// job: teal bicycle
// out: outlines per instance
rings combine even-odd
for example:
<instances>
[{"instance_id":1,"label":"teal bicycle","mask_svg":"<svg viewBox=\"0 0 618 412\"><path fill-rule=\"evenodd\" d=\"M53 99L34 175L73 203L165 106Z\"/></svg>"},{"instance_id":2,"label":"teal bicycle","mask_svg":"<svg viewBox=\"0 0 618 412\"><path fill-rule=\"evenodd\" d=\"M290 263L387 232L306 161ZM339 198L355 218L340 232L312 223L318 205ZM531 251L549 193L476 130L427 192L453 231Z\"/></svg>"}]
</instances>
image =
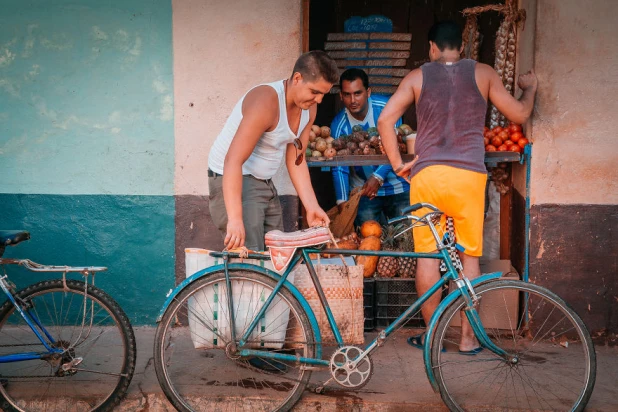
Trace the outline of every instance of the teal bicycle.
<instances>
[{"instance_id":1,"label":"teal bicycle","mask_svg":"<svg viewBox=\"0 0 618 412\"><path fill-rule=\"evenodd\" d=\"M104 267L79 267L42 265L27 259L1 258L6 246L13 246L31 237L27 231L0 231L0 287L6 298L0 309L0 406L3 411L112 411L126 393L135 369L136 347L134 333L128 318L118 304L102 290L94 285L95 274L108 269ZM17 265L34 272L60 272L62 277L38 282L18 291L7 276L6 267ZM67 278L67 273L80 273L84 281Z\"/></svg>"},{"instance_id":2,"label":"teal bicycle","mask_svg":"<svg viewBox=\"0 0 618 412\"><path fill-rule=\"evenodd\" d=\"M501 273L488 274L472 280L465 278L456 250L457 246L440 223L442 213L430 204L414 204L390 224L409 222L409 227L428 225L436 241L436 251L432 253L320 249L315 247L300 247L295 253L289 266L282 275L257 265L229 262L239 254L212 251L225 263L196 272L170 293L159 316L154 348L154 360L157 377L166 396L176 408L183 411L218 410L285 411L294 407L307 387L312 373L317 372L326 380L310 388L319 393L327 383L333 382L349 391L361 388L369 382L374 368L371 356L391 335L417 313L429 296L440 292L451 282L450 293L444 298L427 327L423 352L425 371L432 386L451 410L583 410L592 393L596 374L596 358L590 335L580 318L563 300L545 288L522 281L500 279ZM365 347L347 345L342 339L309 254L328 254L386 256L440 259L447 271L440 280ZM306 266L326 314L336 342L335 347L325 347L315 315L305 299L287 277L302 260ZM473 357L459 354L458 346L464 321L469 322L483 350ZM408 213L422 210L429 211L420 217ZM250 253L249 258L266 259L263 255Z\"/></svg>"}]
</instances>

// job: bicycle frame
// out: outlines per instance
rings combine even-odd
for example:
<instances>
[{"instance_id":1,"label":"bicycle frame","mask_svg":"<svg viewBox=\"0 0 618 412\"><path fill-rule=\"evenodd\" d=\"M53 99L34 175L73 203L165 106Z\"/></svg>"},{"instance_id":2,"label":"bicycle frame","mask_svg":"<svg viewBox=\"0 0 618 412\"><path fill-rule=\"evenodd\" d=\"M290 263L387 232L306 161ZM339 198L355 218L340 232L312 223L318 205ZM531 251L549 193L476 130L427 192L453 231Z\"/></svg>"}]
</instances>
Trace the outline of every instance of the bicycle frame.
<instances>
[{"instance_id":1,"label":"bicycle frame","mask_svg":"<svg viewBox=\"0 0 618 412\"><path fill-rule=\"evenodd\" d=\"M29 360L40 359L52 354L63 353L64 349L52 347L56 342L52 336L45 328L34 314L24 311L17 302L9 287L7 280L6 271L4 276L0 277L0 287L11 303L16 309L48 352L26 352L0 356L0 363L5 363ZM22 266L31 271L38 272L63 272L63 279L66 279L66 273L71 272L79 272L86 276L98 272L107 270L107 267L80 267L60 266L42 265L27 259L18 259L0 258L0 265L10 264Z\"/></svg>"},{"instance_id":2,"label":"bicycle frame","mask_svg":"<svg viewBox=\"0 0 618 412\"><path fill-rule=\"evenodd\" d=\"M20 353L0 356L0 363L5 363L29 360L40 359L47 355L57 353L63 353L63 350L58 348L53 348L52 345L56 343L52 336L47 331L35 316L25 312L17 303L13 295L10 291L6 281L7 276L5 275L0 280L0 287L12 304L17 310L33 332L44 346L48 352L34 352Z\"/></svg>"},{"instance_id":3,"label":"bicycle frame","mask_svg":"<svg viewBox=\"0 0 618 412\"><path fill-rule=\"evenodd\" d=\"M448 253L448 249L444 247L433 253L331 249L327 250L304 248L297 251L288 267L282 275L257 265L242 263L229 265L228 258L237 256L226 252L216 253L212 256L223 257L225 263L198 271L184 281L169 293L157 319L159 323L170 302L189 284L216 271L224 270L229 291L230 278L228 270L249 270L267 275L278 282L242 336L238 340L232 327L232 342L238 342L240 356L255 356L284 361L292 361L315 366L328 366L331 361L322 359L322 348L321 335L314 312L304 297L287 279L292 270L303 260L308 270L338 347L345 346L331 310L328 304L309 254L329 254L402 257L437 259L445 262L447 269L446 274L392 323L364 348L363 353L356 359L355 364L359 362L383 343L385 339L407 321L410 316L418 311L425 302L451 280L455 281L457 289L448 295L437 308L427 328L426 337L430 343L437 323L449 304L453 303L458 297L463 296L466 302L466 315L480 343L491 351L501 356L507 355L503 350L495 346L486 334L477 311L475 303L477 299L472 290L474 286L499 278L501 273L497 272L481 276L471 281L460 279ZM296 297L307 314L316 339L316 358L306 358L283 354L242 348L277 294L282 287L286 288ZM434 374L430 367L430 346L426 345L424 349L425 371L434 390L438 390ZM268 256L257 254L249 254L248 258L266 260ZM228 296L229 313L233 313L232 297Z\"/></svg>"}]
</instances>

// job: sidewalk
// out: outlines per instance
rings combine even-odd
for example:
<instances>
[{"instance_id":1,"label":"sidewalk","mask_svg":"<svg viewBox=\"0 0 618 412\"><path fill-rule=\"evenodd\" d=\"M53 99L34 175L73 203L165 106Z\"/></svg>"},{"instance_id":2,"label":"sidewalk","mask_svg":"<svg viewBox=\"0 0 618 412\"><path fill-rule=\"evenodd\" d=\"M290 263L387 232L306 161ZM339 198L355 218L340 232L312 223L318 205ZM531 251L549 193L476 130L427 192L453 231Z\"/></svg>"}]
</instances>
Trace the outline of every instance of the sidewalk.
<instances>
[{"instance_id":1,"label":"sidewalk","mask_svg":"<svg viewBox=\"0 0 618 412\"><path fill-rule=\"evenodd\" d=\"M375 370L370 382L358 391L348 391L336 385L327 387L325 394L321 395L306 391L294 411L377 411L447 411L439 395L434 393L426 377L423 366L421 351L407 346L406 337L412 334L413 330L402 330L387 340L386 344L373 355ZM124 411L175 411L159 387L152 360L154 328L139 327L135 329L138 350L136 371L127 395L117 410ZM618 347L596 346L598 367L596 385L586 411L618 411ZM313 373L311 383L320 383L329 378L325 372ZM368 342L375 334L366 335Z\"/></svg>"}]
</instances>

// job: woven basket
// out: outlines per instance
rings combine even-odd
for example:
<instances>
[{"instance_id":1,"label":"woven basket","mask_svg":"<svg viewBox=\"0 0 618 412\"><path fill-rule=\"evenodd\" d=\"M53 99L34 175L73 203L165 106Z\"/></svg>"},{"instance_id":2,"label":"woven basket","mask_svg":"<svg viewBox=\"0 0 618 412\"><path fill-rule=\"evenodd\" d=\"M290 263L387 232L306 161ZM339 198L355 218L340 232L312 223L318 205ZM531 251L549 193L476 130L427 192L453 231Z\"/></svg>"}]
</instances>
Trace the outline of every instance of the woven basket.
<instances>
[{"instance_id":1,"label":"woven basket","mask_svg":"<svg viewBox=\"0 0 618 412\"><path fill-rule=\"evenodd\" d=\"M323 290L344 342L348 344L360 345L364 343L363 276L363 266L348 266L348 274L345 273L345 267L337 265L318 265L315 268ZM305 265L299 265L293 270L294 279L293 283L305 298L315 314L321 333L322 344L335 343L334 336L316 290ZM290 330L286 339L289 342L298 342L302 340L298 327L290 322Z\"/></svg>"}]
</instances>

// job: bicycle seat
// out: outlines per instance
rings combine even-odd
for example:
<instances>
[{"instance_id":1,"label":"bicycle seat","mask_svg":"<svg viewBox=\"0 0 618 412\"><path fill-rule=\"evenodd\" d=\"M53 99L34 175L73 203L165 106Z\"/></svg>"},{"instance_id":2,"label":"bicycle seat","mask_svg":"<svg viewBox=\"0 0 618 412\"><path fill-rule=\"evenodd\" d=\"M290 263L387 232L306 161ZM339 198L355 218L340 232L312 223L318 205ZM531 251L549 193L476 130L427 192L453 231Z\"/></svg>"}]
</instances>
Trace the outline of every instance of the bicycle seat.
<instances>
[{"instance_id":1,"label":"bicycle seat","mask_svg":"<svg viewBox=\"0 0 618 412\"><path fill-rule=\"evenodd\" d=\"M0 245L4 246L9 245L15 245L23 241L30 239L30 235L28 231L10 230L0 230Z\"/></svg>"},{"instance_id":2,"label":"bicycle seat","mask_svg":"<svg viewBox=\"0 0 618 412\"><path fill-rule=\"evenodd\" d=\"M292 232L284 232L277 230L267 232L265 236L265 245L268 247L273 247L277 248L284 247L307 247L327 243L331 240L330 235L330 230L326 227L316 227Z\"/></svg>"}]
</instances>

